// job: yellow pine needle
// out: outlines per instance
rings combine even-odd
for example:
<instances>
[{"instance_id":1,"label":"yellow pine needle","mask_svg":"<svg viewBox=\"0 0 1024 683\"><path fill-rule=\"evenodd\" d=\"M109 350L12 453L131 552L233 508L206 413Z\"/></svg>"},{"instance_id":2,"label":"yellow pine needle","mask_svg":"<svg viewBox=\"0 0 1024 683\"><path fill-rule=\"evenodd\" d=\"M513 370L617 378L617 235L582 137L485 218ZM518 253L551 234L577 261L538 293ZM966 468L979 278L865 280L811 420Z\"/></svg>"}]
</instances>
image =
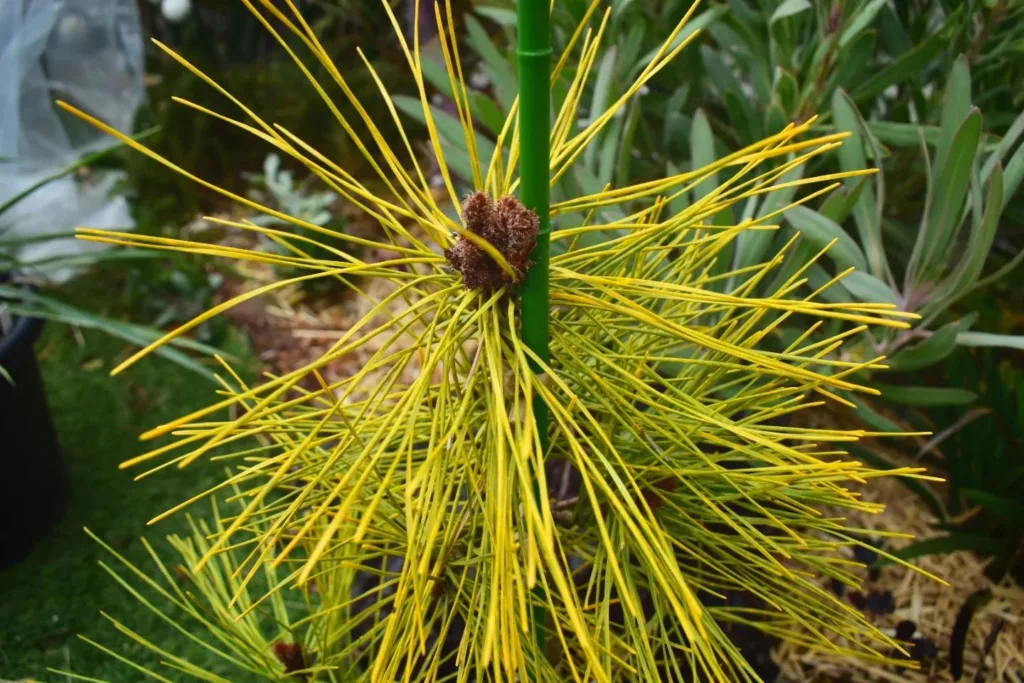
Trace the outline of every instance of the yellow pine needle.
<instances>
[{"instance_id":1,"label":"yellow pine needle","mask_svg":"<svg viewBox=\"0 0 1024 683\"><path fill-rule=\"evenodd\" d=\"M167 45L157 45L239 109L240 120L177 97L188 108L240 128L295 161L382 227L383 238L361 238L315 225L219 188L64 102L62 107L168 168L282 224L278 228L210 217L212 223L265 236L283 248L277 253L169 238L81 229L81 239L299 268L307 273L237 295L143 348L115 368L115 373L235 305L291 285L330 277L369 301L367 312L310 364L248 386L229 368L214 403L142 434L170 441L121 465L151 464L143 476L208 457L233 467L220 483L155 517L159 522L205 497L228 493L233 512L172 541L190 585L184 590L147 544L159 574L153 578L113 553L133 578L181 610L190 625L177 622L115 573L120 584L149 610L246 676L284 677L276 645L300 645L309 680L436 681L457 664L463 678L552 681L673 680L754 680L722 626L738 622L810 647L881 662L895 644L813 579L825 575L853 581L845 555L865 531L845 528L842 510L881 511L846 487L888 475L935 481L918 467L876 471L846 456L840 445L880 433L804 426L803 411L854 404L845 392L878 393L860 383L863 372L886 367L874 354L843 354L871 329L903 329L916 316L882 303L829 303L821 299L849 270L812 289L807 279L835 242L820 249L805 263L791 263L797 236L764 263L728 266L743 234L778 229L781 215L872 169L792 179L791 172L839 146L847 134L812 135L813 117L696 170L559 201L551 210L561 220L551 239L565 250L551 257L552 359L537 377L530 366L541 361L519 339L519 309L514 290L468 291L439 252L460 235L478 246L506 273L514 272L501 251L445 213L465 191L515 192L519 151L518 102L510 108L487 167L481 158L451 3L435 3L432 11L472 177L459 180L447 166L444 145L429 105L418 25L407 40L389 2L382 3L415 85L449 208L438 202L386 84L361 51L357 53L398 132L394 148L292 0L241 0L292 59L376 176L377 193L307 141L258 115ZM610 9L592 26L600 1L592 0L555 64L552 84L563 84L551 133L551 184L558 184L631 99L698 35L680 39L696 3L619 97L580 125L583 96L608 35ZM725 210L779 190L807 190L759 218L721 225ZM138 646L158 652L172 668L209 680L221 680L114 621L115 629ZM533 411L534 400L546 402L552 417L550 450L542 454ZM719 608L707 600L737 592L752 595L762 605L744 612ZM326 370L356 353L361 367L338 379ZM356 277L389 280L389 292L375 299ZM390 255L372 263L344 251L346 243ZM328 76L320 84L297 47L302 46ZM355 114L350 121L327 92L336 87ZM688 202L698 185L721 175L717 187ZM543 651L533 633L540 629L549 647ZM130 660L97 644L128 667ZM621 217L602 222L607 207Z\"/></svg>"}]
</instances>

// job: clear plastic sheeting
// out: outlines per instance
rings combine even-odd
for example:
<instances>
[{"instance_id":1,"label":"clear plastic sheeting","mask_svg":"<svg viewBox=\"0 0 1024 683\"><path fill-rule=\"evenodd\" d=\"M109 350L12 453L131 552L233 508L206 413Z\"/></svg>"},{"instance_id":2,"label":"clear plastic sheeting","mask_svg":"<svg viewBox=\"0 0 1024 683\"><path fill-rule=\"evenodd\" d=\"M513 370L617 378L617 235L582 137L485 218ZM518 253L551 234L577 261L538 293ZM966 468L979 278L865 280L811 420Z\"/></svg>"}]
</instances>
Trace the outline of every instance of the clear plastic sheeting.
<instances>
[{"instance_id":1,"label":"clear plastic sheeting","mask_svg":"<svg viewBox=\"0 0 1024 683\"><path fill-rule=\"evenodd\" d=\"M83 154L111 145L114 140L56 108L54 101L62 98L93 114L122 131L130 133L136 111L144 96L144 58L141 26L135 0L0 0L0 203L79 159ZM99 228L127 229L133 226L124 197L112 193L118 176L110 172L94 172L66 177L44 186L0 216L0 241L69 232L81 224ZM32 270L31 262L60 263L55 257L82 251L91 247L73 240L50 240L23 247L17 257ZM49 277L62 280L73 272L64 267L46 272Z\"/></svg>"}]
</instances>

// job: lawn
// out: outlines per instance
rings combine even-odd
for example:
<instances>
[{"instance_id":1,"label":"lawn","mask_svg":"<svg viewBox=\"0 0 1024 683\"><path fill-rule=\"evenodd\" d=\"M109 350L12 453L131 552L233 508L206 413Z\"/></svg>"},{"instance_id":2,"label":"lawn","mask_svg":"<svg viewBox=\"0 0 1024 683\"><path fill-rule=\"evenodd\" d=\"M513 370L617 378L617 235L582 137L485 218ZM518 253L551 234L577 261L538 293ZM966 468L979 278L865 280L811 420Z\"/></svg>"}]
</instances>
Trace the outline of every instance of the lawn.
<instances>
[{"instance_id":1,"label":"lawn","mask_svg":"<svg viewBox=\"0 0 1024 683\"><path fill-rule=\"evenodd\" d=\"M67 669L92 678L113 681L137 681L144 678L76 637L80 632L159 669L156 656L121 636L100 616L100 609L113 614L174 653L189 651L183 638L135 603L97 563L106 555L82 530L86 526L127 557L146 569L146 555L138 536L144 534L170 560L164 536L183 530L183 517L174 517L147 530L145 524L150 518L215 482L220 475L217 465L202 462L183 471L169 470L134 483L135 471L118 471L118 463L142 451L136 434L210 402L215 386L207 379L158 358L147 359L118 377L109 377L109 369L126 354L125 344L91 331L77 332L66 326L50 325L37 346L53 416L73 485L73 500L60 526L20 565L0 575L0 680L30 680L65 681L67 677L47 672L48 668ZM242 357L242 367L251 365L246 346L236 335L226 342L229 352ZM207 513L202 502L192 512L198 515ZM162 669L172 681L181 677Z\"/></svg>"}]
</instances>

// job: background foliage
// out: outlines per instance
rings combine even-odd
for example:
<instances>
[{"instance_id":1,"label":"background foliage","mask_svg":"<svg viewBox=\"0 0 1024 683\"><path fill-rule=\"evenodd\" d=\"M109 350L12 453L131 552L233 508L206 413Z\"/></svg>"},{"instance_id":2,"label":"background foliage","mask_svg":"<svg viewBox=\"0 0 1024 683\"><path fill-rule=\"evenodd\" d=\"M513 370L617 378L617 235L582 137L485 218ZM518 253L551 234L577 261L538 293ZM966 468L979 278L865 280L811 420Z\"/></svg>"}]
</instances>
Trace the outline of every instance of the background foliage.
<instances>
[{"instance_id":1,"label":"background foliage","mask_svg":"<svg viewBox=\"0 0 1024 683\"><path fill-rule=\"evenodd\" d=\"M810 175L877 164L881 172L873 178L849 181L828 198L787 213L777 233L750 232L730 256L733 265L754 264L794 233L803 235L806 253L835 240L831 262L811 270L811 289L853 264L859 272L845 280L845 298L892 300L924 317L912 333L860 338L861 352L890 352L892 369L865 379L885 388L886 402L860 403L857 415L875 430L928 429L936 436L903 445L904 452L861 450L854 455L884 465L919 460L947 475L948 487L914 489L938 515L946 539L913 549L907 555L967 548L995 556L992 574L1020 570L1022 494L1019 433L1024 422L1020 385L1024 336L1024 303L1021 299L1024 195L1019 189L1024 171L1024 4L1016 0L832 0L705 1L690 26L705 29L699 45L684 51L606 131L555 191L555 199L693 168L813 114L820 129L852 132L850 144L799 173ZM261 114L294 130L322 135L318 145L355 173L363 162L335 130L330 114L307 88L294 88L295 69L239 2L205 2L181 25L163 23L149 3L140 3L148 29L235 92L245 92ZM156 150L230 189L249 187L245 174L263 172L264 190L274 192L263 149L250 145L245 134L167 102L172 93L213 107L218 97L198 78L151 47L150 105L139 117L139 128L157 126ZM118 299L89 287L70 299L82 311L103 312L109 319L167 328L189 317L215 297L223 275L202 257L174 256L162 261L109 259L88 273L122 292ZM473 52L471 96L481 149L492 148L516 89L513 3L480 0L459 5L465 45ZM690 4L687 0L609 0L610 43L597 57L597 73L584 96L585 110L600 111L630 83ZM354 49L360 44L405 113L413 114L408 86L394 77L400 55L389 41L365 38L392 35L377 0L321 0L307 3L332 58L353 74L353 87L370 94L363 100L381 103ZM129 172L126 184L140 232L174 236L201 211L217 211L217 201L135 155L117 153L112 162ZM61 619L49 637L4 636L4 675L39 675L41 663L54 664L52 642L67 642L77 623ZM66 373L78 349L43 357L56 403L86 424L103 422L103 402L66 402L64 392L99 391L85 375ZM435 92L440 133L457 130L438 53L425 70ZM584 0L558 1L554 17L556 53L587 10ZM95 457L70 417L58 424L72 463ZM286 200L337 214L338 208L296 177ZM5 609L34 611L35 594L4 588ZM722 221L769 214L781 198L749 203ZM222 347L234 338L224 322L204 330L200 340ZM91 561L96 548L85 542L69 551L76 561ZM405 1L392 3L410 31L415 19ZM100 537L119 532L116 523L91 522ZM42 575L39 591L64 582L58 572ZM42 294L64 302L76 282ZM170 383L166 401L179 401L189 392ZM80 485L111 486L91 479L75 467ZM711 179L688 199L697 200L715 181ZM103 351L111 358L124 350L116 344ZM449 161L457 170L461 159L456 148ZM81 328L87 320L64 320Z\"/></svg>"}]
</instances>

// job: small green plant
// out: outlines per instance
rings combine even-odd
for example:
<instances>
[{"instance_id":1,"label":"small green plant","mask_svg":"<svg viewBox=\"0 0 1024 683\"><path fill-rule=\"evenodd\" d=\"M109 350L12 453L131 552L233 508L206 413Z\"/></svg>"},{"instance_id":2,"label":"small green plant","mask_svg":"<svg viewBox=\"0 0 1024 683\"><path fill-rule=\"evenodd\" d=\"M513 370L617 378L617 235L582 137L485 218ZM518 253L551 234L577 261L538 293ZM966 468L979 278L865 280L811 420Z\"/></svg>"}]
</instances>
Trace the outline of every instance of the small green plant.
<instances>
[{"instance_id":1,"label":"small green plant","mask_svg":"<svg viewBox=\"0 0 1024 683\"><path fill-rule=\"evenodd\" d=\"M262 174L246 174L253 185L250 195L261 203L276 209L283 214L295 217L304 222L337 232L345 231L345 222L338 210L342 198L332 190L318 191L309 188L317 179L312 174L301 182L296 182L292 171L281 169L281 158L272 152L265 159ZM338 250L354 251L356 246L337 241L325 245L311 244L306 253L313 258L331 259ZM289 224L280 218L258 213L250 219L256 224L263 226L285 227ZM259 235L260 242L266 249L279 253L287 253L287 248L267 235ZM284 278L298 275L301 271L294 268L278 267L280 273ZM323 289L324 283L309 283L306 287ZM314 233L302 229L302 234L312 238L319 237ZM319 240L326 239L321 233Z\"/></svg>"},{"instance_id":2,"label":"small green plant","mask_svg":"<svg viewBox=\"0 0 1024 683\"><path fill-rule=\"evenodd\" d=\"M552 61L547 0L519 2L519 82L492 146L480 145L450 4L433 6L455 115L434 116L420 42L408 39L385 1L417 91L416 117L426 126L432 159L426 160L408 143L391 146L292 1L243 0L281 45L302 44L359 117L348 119L308 68L303 71L374 172L375 191L297 133L266 120L224 91L244 118L215 114L289 157L380 224L383 236L372 240L333 230L219 187L122 135L126 144L208 188L286 224L224 223L274 240L285 253L84 229L83 239L267 263L303 271L216 306L125 360L116 373L232 306L276 289L309 281L377 277L391 285L320 359L249 387L225 363L223 391L210 406L149 430L142 437L171 440L123 464L159 470L213 456L231 468L223 482L156 517L156 522L205 497L229 494L236 509L179 546L196 591L184 597L129 566L135 580L187 614L165 618L219 660L231 677L336 681L451 680L760 680L727 634L736 625L885 664L897 644L820 584L818 576L859 583L843 550L866 545L863 532L818 508L877 510L846 485L889 474L920 477L920 469L872 470L839 450L867 433L788 425L789 418L848 392L877 393L852 381L857 373L883 367L881 357L835 357L848 333L812 340L818 322L779 351L766 343L787 320L842 321L870 328L907 329L916 316L884 302L830 304L816 296L841 280L838 276L810 296L796 293L824 249L780 280L787 248L743 269L721 262L741 236L774 230L768 221L865 170L790 180L793 170L834 149L847 134L810 135L812 121L799 122L704 167L645 182L558 196L562 183L633 99L699 34L685 31L693 6L622 92L582 118L579 110L608 22L591 32L583 22ZM714 221L755 197L780 194L764 220ZM169 652L165 665L203 680L223 680L223 675ZM323 370L359 352L354 374L329 380ZM366 260L328 245L334 241L373 248L381 260ZM404 105L377 82L397 128ZM120 633L163 656L160 647L116 620ZM548 477L557 464L577 483L575 492ZM151 677L162 676L97 643L104 651ZM64 109L116 136L99 120L62 102ZM315 245L332 249L330 259L308 255ZM464 181L449 166L448 157L464 162ZM790 192L817 186L816 192L794 201ZM163 609L138 592L144 606L163 615ZM551 89L568 73L568 89ZM742 609L726 599L744 595Z\"/></svg>"},{"instance_id":3,"label":"small green plant","mask_svg":"<svg viewBox=\"0 0 1024 683\"><path fill-rule=\"evenodd\" d=\"M264 161L262 174L248 174L247 179L254 185L253 193L256 200L276 207L282 212L321 227L325 226L333 220L330 208L338 199L339 195L332 191L309 192L308 187L310 178L305 182L296 184L291 171L281 170L281 158L276 154L272 153L267 155ZM260 214L252 219L259 225L286 225L286 222L275 217Z\"/></svg>"}]
</instances>

